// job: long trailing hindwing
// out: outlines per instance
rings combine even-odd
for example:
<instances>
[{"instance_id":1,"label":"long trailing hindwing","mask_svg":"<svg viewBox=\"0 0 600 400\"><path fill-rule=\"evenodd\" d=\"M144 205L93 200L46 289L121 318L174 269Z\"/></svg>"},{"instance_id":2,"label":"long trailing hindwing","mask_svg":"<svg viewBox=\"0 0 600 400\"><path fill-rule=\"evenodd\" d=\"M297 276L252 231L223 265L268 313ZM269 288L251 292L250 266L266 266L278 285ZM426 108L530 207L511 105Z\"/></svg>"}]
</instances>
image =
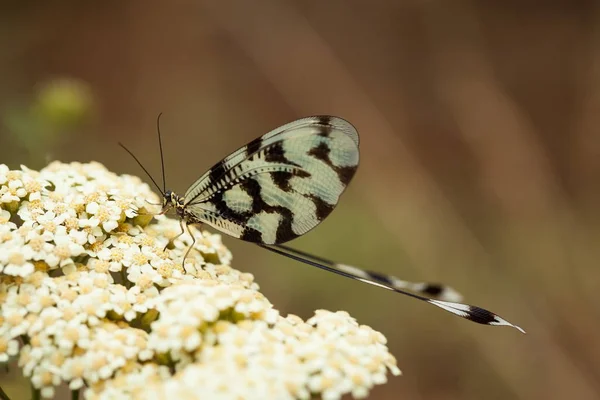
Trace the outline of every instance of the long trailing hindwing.
<instances>
[{"instance_id":1,"label":"long trailing hindwing","mask_svg":"<svg viewBox=\"0 0 600 400\"><path fill-rule=\"evenodd\" d=\"M310 265L318 264L325 265L327 270L341 271L342 275L350 277L360 281L378 286L381 284L402 292L406 291L410 291L419 295L425 296L444 301L457 302L462 300L462 295L452 288L446 285L436 283L416 282L412 282L400 279L394 276L339 263L283 245L261 245L263 247L296 260L305 262ZM311 259L315 263L310 263Z\"/></svg>"},{"instance_id":2,"label":"long trailing hindwing","mask_svg":"<svg viewBox=\"0 0 600 400\"><path fill-rule=\"evenodd\" d=\"M304 234L316 226L330 214L355 172L359 162L358 133L351 124L340 118L328 116L315 116L297 120L274 130L242 147L214 166L191 186L184 196L184 206L186 215L191 222L204 222L231 236L259 244L277 244L286 242Z\"/></svg>"},{"instance_id":3,"label":"long trailing hindwing","mask_svg":"<svg viewBox=\"0 0 600 400\"><path fill-rule=\"evenodd\" d=\"M276 253L304 263L330 272L411 297L431 304L462 318L484 325L499 326L510 326L525 334L522 328L509 322L495 313L473 305L458 303L462 296L451 288L441 285L422 283L415 283L404 281L392 276L378 273L343 264L336 263L283 245L260 245L264 248Z\"/></svg>"}]
</instances>

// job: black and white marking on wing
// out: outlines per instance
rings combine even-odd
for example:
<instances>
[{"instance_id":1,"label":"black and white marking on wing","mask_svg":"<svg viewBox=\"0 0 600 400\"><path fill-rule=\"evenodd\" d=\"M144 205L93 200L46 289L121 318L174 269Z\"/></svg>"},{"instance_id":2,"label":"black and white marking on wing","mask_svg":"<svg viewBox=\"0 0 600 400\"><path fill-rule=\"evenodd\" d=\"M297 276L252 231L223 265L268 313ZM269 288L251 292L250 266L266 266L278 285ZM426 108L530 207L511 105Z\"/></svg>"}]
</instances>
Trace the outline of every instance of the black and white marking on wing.
<instances>
[{"instance_id":1,"label":"black and white marking on wing","mask_svg":"<svg viewBox=\"0 0 600 400\"><path fill-rule=\"evenodd\" d=\"M517 329L524 334L526 332L520 327L511 323L497 315L479 307L465 304L431 299L427 299L428 302L456 315L474 322L487 325L498 326L509 326Z\"/></svg>"},{"instance_id":2,"label":"black and white marking on wing","mask_svg":"<svg viewBox=\"0 0 600 400\"><path fill-rule=\"evenodd\" d=\"M183 197L166 190L161 137L158 129L163 181L162 190L134 155L125 146L121 145L136 161L163 195L163 213L174 207L182 221L189 225L205 223L230 236L254 243L273 252L318 268L427 302L460 317L485 325L507 325L524 332L521 328L484 309L456 302L461 298L457 292L443 285L407 282L392 276L337 263L281 245L306 233L318 225L332 212L355 173L359 162L359 137L355 128L342 118L328 116L315 116L300 119L282 126L243 146L215 165L190 186Z\"/></svg>"},{"instance_id":3,"label":"black and white marking on wing","mask_svg":"<svg viewBox=\"0 0 600 400\"><path fill-rule=\"evenodd\" d=\"M385 289L406 295L431 304L462 318L481 324L495 326L503 325L512 327L525 334L524 329L510 323L498 315L479 307L445 300L448 299L461 299L460 294L450 288L442 286L422 283L418 284L400 280L394 277L361 269L343 264L339 264L292 249L286 246L278 245L260 245L264 248L276 253L324 270ZM434 299L425 296L432 296L429 292L438 292L437 297L444 300ZM405 289L409 289L420 294L411 293Z\"/></svg>"},{"instance_id":4,"label":"black and white marking on wing","mask_svg":"<svg viewBox=\"0 0 600 400\"><path fill-rule=\"evenodd\" d=\"M421 282L417 283L403 280L393 276L367 270L353 266L334 262L333 261L282 245L276 247L283 252L295 255L300 258L307 259L311 259L315 261L354 276L355 278L371 284L372 282L385 285L395 289L406 290L422 295L440 300L455 302L461 301L463 296L451 287L445 285Z\"/></svg>"},{"instance_id":5,"label":"black and white marking on wing","mask_svg":"<svg viewBox=\"0 0 600 400\"><path fill-rule=\"evenodd\" d=\"M263 244L284 243L306 233L320 223L332 211L355 172L359 162L358 135L354 127L344 120L334 117L309 117L285 125L242 147L217 164L195 182L184 195L183 205L186 213L232 236L248 241ZM226 225L207 217L216 215L228 221Z\"/></svg>"}]
</instances>

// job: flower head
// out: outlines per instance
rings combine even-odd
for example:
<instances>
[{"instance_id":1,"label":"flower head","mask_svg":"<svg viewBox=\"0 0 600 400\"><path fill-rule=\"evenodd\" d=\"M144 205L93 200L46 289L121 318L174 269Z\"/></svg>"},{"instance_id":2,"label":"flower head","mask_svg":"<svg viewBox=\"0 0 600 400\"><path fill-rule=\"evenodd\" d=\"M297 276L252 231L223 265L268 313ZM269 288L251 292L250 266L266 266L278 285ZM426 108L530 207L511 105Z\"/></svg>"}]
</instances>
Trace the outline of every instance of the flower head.
<instances>
[{"instance_id":1,"label":"flower head","mask_svg":"<svg viewBox=\"0 0 600 400\"><path fill-rule=\"evenodd\" d=\"M18 364L44 398L53 397L57 385L65 384L72 390L83 389L86 399L139 398L194 398L305 399L319 393L325 399L336 399L346 394L364 398L373 385L384 383L388 372L396 375L400 373L380 333L361 325L344 312L333 313L320 310L306 322L295 316L282 317L261 293L252 275L231 268L231 254L217 235L192 229L193 238L179 234L179 222L162 215L142 219L148 203L159 200L137 177L115 175L97 163L53 163L38 172L22 167L17 171L0 164L0 363L18 356ZM194 242L184 267L181 260Z\"/></svg>"}]
</instances>

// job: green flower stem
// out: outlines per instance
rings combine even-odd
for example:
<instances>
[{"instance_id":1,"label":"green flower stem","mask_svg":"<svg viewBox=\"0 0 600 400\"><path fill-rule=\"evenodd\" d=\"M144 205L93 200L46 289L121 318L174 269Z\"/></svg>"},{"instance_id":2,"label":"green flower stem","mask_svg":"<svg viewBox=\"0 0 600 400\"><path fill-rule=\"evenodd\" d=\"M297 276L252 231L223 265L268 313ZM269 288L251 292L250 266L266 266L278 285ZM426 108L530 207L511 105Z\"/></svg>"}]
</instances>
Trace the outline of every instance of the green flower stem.
<instances>
[{"instance_id":1,"label":"green flower stem","mask_svg":"<svg viewBox=\"0 0 600 400\"><path fill-rule=\"evenodd\" d=\"M41 390L39 389L35 389L32 384L31 388L32 394L32 400L40 400L41 398Z\"/></svg>"},{"instance_id":2,"label":"green flower stem","mask_svg":"<svg viewBox=\"0 0 600 400\"><path fill-rule=\"evenodd\" d=\"M2 387L0 387L0 399L3 400L10 400L9 396L3 391Z\"/></svg>"}]
</instances>

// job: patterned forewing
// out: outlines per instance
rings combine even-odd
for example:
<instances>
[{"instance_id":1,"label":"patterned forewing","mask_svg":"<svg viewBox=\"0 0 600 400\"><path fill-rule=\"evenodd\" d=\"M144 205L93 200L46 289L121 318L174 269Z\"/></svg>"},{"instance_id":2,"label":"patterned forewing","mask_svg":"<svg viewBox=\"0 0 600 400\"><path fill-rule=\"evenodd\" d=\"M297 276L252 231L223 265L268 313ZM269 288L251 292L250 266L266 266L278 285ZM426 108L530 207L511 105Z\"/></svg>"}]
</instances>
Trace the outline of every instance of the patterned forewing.
<instances>
[{"instance_id":1,"label":"patterned forewing","mask_svg":"<svg viewBox=\"0 0 600 400\"><path fill-rule=\"evenodd\" d=\"M185 204L196 202L222 188L234 176L239 176L244 169L239 165L274 143L284 140L289 137L298 137L304 134L309 135L313 133L312 128L316 128L325 131L335 130L343 133L355 143L358 149L359 139L356 129L348 122L340 118L331 116L312 116L293 121L275 129L243 146L219 162L198 179L189 187L184 196Z\"/></svg>"},{"instance_id":2,"label":"patterned forewing","mask_svg":"<svg viewBox=\"0 0 600 400\"><path fill-rule=\"evenodd\" d=\"M309 231L325 219L333 209L353 176L359 162L358 136L353 127L345 121L335 117L311 117L291 123L256 140L234 153L216 166L204 176L203 180L198 181L192 186L205 188L201 191L189 189L196 196L192 199L185 198L186 211L194 221L205 222L229 235L251 242L269 244L284 243ZM259 140L261 145L257 148L250 147Z\"/></svg>"}]
</instances>

